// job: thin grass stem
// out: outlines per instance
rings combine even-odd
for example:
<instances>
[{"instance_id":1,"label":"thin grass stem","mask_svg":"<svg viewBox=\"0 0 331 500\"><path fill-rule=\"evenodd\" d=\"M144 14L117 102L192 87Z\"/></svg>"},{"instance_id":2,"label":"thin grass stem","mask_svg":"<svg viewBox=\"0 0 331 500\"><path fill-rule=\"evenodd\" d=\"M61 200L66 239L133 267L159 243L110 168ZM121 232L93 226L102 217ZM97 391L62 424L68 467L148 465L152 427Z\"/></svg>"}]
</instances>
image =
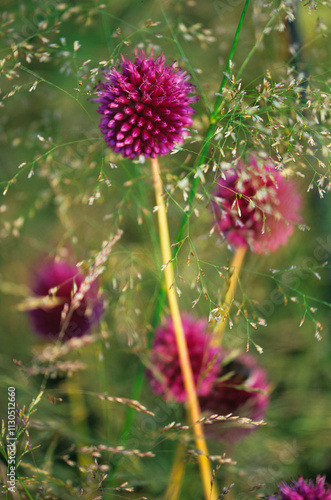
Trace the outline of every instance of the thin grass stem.
<instances>
[{"instance_id":1,"label":"thin grass stem","mask_svg":"<svg viewBox=\"0 0 331 500\"><path fill-rule=\"evenodd\" d=\"M250 51L248 55L242 64L239 70L237 76L237 80L240 77L247 65L253 55L258 48L264 37L267 29L271 26L274 21L279 14L279 11L276 11L267 23L261 34L254 45Z\"/></svg>"},{"instance_id":2,"label":"thin grass stem","mask_svg":"<svg viewBox=\"0 0 331 500\"><path fill-rule=\"evenodd\" d=\"M197 159L195 167L196 169L205 163L210 144L214 134L215 125L219 117L221 105L221 96L227 80L226 72L228 73L230 66L239 38L246 12L249 4L249 0L246 0L238 25L227 61L225 72L218 91L218 95L212 112L210 118L210 120L206 135L206 139ZM189 214L192 208L192 206L199 179L198 176L193 179L189 193L187 202L188 206L188 210L183 215L176 238L177 242L182 240L185 226L189 218Z\"/></svg>"},{"instance_id":3,"label":"thin grass stem","mask_svg":"<svg viewBox=\"0 0 331 500\"><path fill-rule=\"evenodd\" d=\"M74 378L65 380L65 387L68 397L72 423L78 436L87 436L89 433L87 422L87 411L82 392L79 383ZM89 456L84 454L79 451L79 448L87 444L78 437L76 443L77 447L77 457L79 466L85 468L89 465L91 461ZM82 472L82 477L84 480L84 475Z\"/></svg>"},{"instance_id":4,"label":"thin grass stem","mask_svg":"<svg viewBox=\"0 0 331 500\"><path fill-rule=\"evenodd\" d=\"M33 500L33 498L28 490L25 485L23 480L22 480L20 476L17 476L17 478L19 482L27 496L30 500Z\"/></svg>"},{"instance_id":5,"label":"thin grass stem","mask_svg":"<svg viewBox=\"0 0 331 500\"><path fill-rule=\"evenodd\" d=\"M221 99L223 90L225 84L228 79L227 74L229 71L231 62L237 45L240 33L249 3L249 0L246 0L237 28L232 46L230 52L227 62L226 68L223 77L213 111L210 122L214 125L217 120L219 116Z\"/></svg>"}]
</instances>

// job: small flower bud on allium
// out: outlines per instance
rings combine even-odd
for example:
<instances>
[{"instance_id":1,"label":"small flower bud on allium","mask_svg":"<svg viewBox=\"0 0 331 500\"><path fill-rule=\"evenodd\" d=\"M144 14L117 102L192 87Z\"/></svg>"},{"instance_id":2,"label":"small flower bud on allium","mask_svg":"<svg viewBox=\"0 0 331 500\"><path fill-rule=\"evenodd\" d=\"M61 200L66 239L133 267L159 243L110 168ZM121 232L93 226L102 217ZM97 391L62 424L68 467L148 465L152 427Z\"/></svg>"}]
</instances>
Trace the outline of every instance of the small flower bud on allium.
<instances>
[{"instance_id":1,"label":"small flower bud on allium","mask_svg":"<svg viewBox=\"0 0 331 500\"><path fill-rule=\"evenodd\" d=\"M298 213L301 203L301 197L297 194L294 183L286 180L281 171L277 170L272 162L264 162L260 159L251 155L247 165L240 162L236 169L231 168L224 173L225 178L221 177L217 180L214 196L213 207L217 220L216 225L218 230L232 247L247 246L255 253L275 252L279 246L284 245L293 231L294 224L300 221Z\"/></svg>"},{"instance_id":2,"label":"small flower bud on allium","mask_svg":"<svg viewBox=\"0 0 331 500\"><path fill-rule=\"evenodd\" d=\"M174 400L181 403L186 401L186 393L178 357L178 352L172 320L168 318L165 323L156 329L150 360L154 370L148 372L150 380L151 387L154 393L162 395L165 400ZM181 317L190 360L197 392L198 396L209 394L218 375L219 369L219 349L210 345L211 337L208 333L208 323L203 319L197 320L191 315L185 314Z\"/></svg>"},{"instance_id":3,"label":"small flower bud on allium","mask_svg":"<svg viewBox=\"0 0 331 500\"><path fill-rule=\"evenodd\" d=\"M253 357L245 353L231 359L231 354L222 349L222 354L223 362L219 364L219 369L218 380L214 383L212 391L200 399L201 410L205 412L209 415L216 414L224 416L231 413L235 416L252 419L254 421L261 420L264 416L269 403L268 386L265 371L259 367ZM233 442L239 440L252 430L258 427L248 424L244 426L236 423L225 421L206 426L206 434L216 438L222 439Z\"/></svg>"},{"instance_id":4,"label":"small flower bud on allium","mask_svg":"<svg viewBox=\"0 0 331 500\"><path fill-rule=\"evenodd\" d=\"M283 482L279 487L279 492L273 495L267 496L267 500L331 500L331 486L325 483L325 477L317 476L316 481L316 486L312 480L306 481L300 476L297 481L292 481L292 485L288 485Z\"/></svg>"},{"instance_id":5,"label":"small flower bud on allium","mask_svg":"<svg viewBox=\"0 0 331 500\"><path fill-rule=\"evenodd\" d=\"M103 302L98 292L98 288L95 282L89 283L85 281L83 273L75 266L62 261L47 261L35 274L31 288L34 295L33 299L38 307L32 308L28 311L32 326L36 333L44 337L55 340L59 338L66 340L73 337L79 337L87 333L95 323L99 321L104 309Z\"/></svg>"},{"instance_id":6,"label":"small flower bud on allium","mask_svg":"<svg viewBox=\"0 0 331 500\"><path fill-rule=\"evenodd\" d=\"M100 103L98 111L102 116L100 123L100 129L108 146L115 152L132 159L141 155L153 158L167 154L173 149L175 144L180 143L186 133L186 127L191 126L193 110L190 106L191 102L196 101L198 97L189 97L188 94L194 91L194 86L188 83L189 75L176 67L175 63L169 66L166 65L164 56L146 58L142 50L140 58L136 49L134 63L122 56L122 62L118 69L113 68L104 73L105 82L100 82L96 89L98 97L93 100Z\"/></svg>"}]
</instances>

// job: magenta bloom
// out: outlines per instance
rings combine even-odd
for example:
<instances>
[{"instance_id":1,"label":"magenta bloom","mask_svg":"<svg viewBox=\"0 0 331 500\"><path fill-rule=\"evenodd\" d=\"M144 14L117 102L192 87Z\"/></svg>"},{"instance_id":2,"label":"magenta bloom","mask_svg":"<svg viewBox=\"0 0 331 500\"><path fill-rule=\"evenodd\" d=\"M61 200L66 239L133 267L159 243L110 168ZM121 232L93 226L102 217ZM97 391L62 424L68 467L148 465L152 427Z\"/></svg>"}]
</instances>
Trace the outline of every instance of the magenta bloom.
<instances>
[{"instance_id":1,"label":"magenta bloom","mask_svg":"<svg viewBox=\"0 0 331 500\"><path fill-rule=\"evenodd\" d=\"M166 65L164 56L146 58L142 50L140 58L136 49L136 57L134 63L123 57L119 69L113 68L104 74L106 81L100 82L96 90L98 97L94 100L100 103L98 111L101 115L100 129L108 146L115 152L132 159L141 155L153 158L167 154L173 149L175 144L180 143L186 133L186 127L191 126L192 122L191 114L195 111L189 106L198 97L187 97L195 88L187 82L189 75L176 67L175 63L169 66Z\"/></svg>"},{"instance_id":2,"label":"magenta bloom","mask_svg":"<svg viewBox=\"0 0 331 500\"><path fill-rule=\"evenodd\" d=\"M235 247L246 246L256 253L275 252L279 246L284 245L293 231L294 224L300 220L298 213L301 203L301 198L296 192L294 183L286 180L282 173L269 161L264 163L256 157L251 155L248 164L239 163L237 169L231 169L225 172L225 180L221 176L217 181L214 196L213 206L217 221L217 228L231 246Z\"/></svg>"},{"instance_id":3,"label":"magenta bloom","mask_svg":"<svg viewBox=\"0 0 331 500\"><path fill-rule=\"evenodd\" d=\"M297 481L292 481L292 485L288 485L283 482L279 487L279 492L273 495L267 496L267 500L331 500L331 486L325 483L325 478L318 475L316 479L316 485L312 480L306 481L300 476Z\"/></svg>"},{"instance_id":4,"label":"magenta bloom","mask_svg":"<svg viewBox=\"0 0 331 500\"><path fill-rule=\"evenodd\" d=\"M162 395L167 400L174 400L181 403L186 401L186 393L183 380L178 357L178 352L172 320L169 317L164 324L156 329L154 341L152 348L151 363L156 369L148 372L150 380L151 387L154 393ZM207 333L207 322L203 319L197 320L192 316L187 314L182 316L183 327L187 344L189 355L197 390L198 396L205 396L209 394L218 375L219 369L219 349L210 345L211 338Z\"/></svg>"},{"instance_id":5,"label":"magenta bloom","mask_svg":"<svg viewBox=\"0 0 331 500\"><path fill-rule=\"evenodd\" d=\"M32 291L36 299L45 298L49 300L43 304L39 300L40 306L28 311L32 326L38 335L52 339L58 339L60 334L61 341L74 337L80 337L89 331L94 324L98 322L103 312L103 302L98 292L98 288L95 282L88 284L84 283L84 274L74 265L70 265L62 261L47 261L37 272L33 279Z\"/></svg>"},{"instance_id":6,"label":"magenta bloom","mask_svg":"<svg viewBox=\"0 0 331 500\"><path fill-rule=\"evenodd\" d=\"M224 416L231 413L235 416L246 417L255 420L261 420L264 416L269 403L268 386L265 371L258 366L254 358L245 353L228 362L226 358L230 359L229 354L223 350L222 355L224 362L220 365L218 380L214 383L212 391L200 399L201 409L209 415L216 414ZM239 424L224 421L218 423L212 424L206 427L206 433L215 438L224 439L228 441L237 441L243 437L252 430L258 427L251 425L244 426Z\"/></svg>"}]
</instances>

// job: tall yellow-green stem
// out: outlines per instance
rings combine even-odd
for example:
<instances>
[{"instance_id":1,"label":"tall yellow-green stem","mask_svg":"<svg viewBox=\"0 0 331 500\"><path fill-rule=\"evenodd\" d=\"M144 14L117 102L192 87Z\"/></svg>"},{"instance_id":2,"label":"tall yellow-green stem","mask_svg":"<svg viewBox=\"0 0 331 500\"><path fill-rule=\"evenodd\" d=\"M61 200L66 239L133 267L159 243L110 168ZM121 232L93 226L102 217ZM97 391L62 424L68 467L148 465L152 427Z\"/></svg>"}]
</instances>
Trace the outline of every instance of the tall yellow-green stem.
<instances>
[{"instance_id":1,"label":"tall yellow-green stem","mask_svg":"<svg viewBox=\"0 0 331 500\"><path fill-rule=\"evenodd\" d=\"M239 247L236 251L231 262L229 269L231 273L229 285L224 298L221 298L222 310L223 308L222 317L222 321L215 326L214 330L214 343L218 345L222 344L226 323L234 296L238 281L241 266L242 266L246 253L246 247ZM182 443L179 443L171 473L168 486L165 497L165 500L177 500L179 497L183 474L184 474L184 463L183 459L184 453L184 447Z\"/></svg>"},{"instance_id":2,"label":"tall yellow-green stem","mask_svg":"<svg viewBox=\"0 0 331 500\"><path fill-rule=\"evenodd\" d=\"M201 476L204 490L205 500L217 500L217 493L215 489L211 487L212 473L208 457L208 451L204 435L202 423L197 423L201 417L201 413L192 370L180 313L175 284L175 278L172 261L171 249L168 225L166 209L164 200L163 189L158 159L151 159L153 178L156 200L159 228L162 259L165 266L164 272L166 288L171 315L173 323L178 351L179 361L187 397L187 407L195 438L196 447L203 453L198 458Z\"/></svg>"},{"instance_id":3,"label":"tall yellow-green stem","mask_svg":"<svg viewBox=\"0 0 331 500\"><path fill-rule=\"evenodd\" d=\"M74 375L72 378L68 378L65 383L66 390L69 400L70 411L73 425L74 425L77 436L76 440L78 464L84 469L90 465L91 460L89 456L84 454L79 451L79 448L84 446L86 443L81 436L88 436L87 414L87 410L78 378ZM85 478L82 470L82 477Z\"/></svg>"},{"instance_id":4,"label":"tall yellow-green stem","mask_svg":"<svg viewBox=\"0 0 331 500\"><path fill-rule=\"evenodd\" d=\"M179 442L177 446L176 454L174 460L171 472L168 483L168 486L165 495L165 500L177 500L179 497L181 488L185 465L184 461L185 459L185 447L183 443Z\"/></svg>"},{"instance_id":5,"label":"tall yellow-green stem","mask_svg":"<svg viewBox=\"0 0 331 500\"><path fill-rule=\"evenodd\" d=\"M232 259L229 270L232 271L228 288L224 298L221 302L222 312L222 320L216 325L214 329L215 341L216 344L221 345L223 340L224 333L226 326L228 317L238 282L239 275L246 253L246 247L242 246L237 249Z\"/></svg>"}]
</instances>

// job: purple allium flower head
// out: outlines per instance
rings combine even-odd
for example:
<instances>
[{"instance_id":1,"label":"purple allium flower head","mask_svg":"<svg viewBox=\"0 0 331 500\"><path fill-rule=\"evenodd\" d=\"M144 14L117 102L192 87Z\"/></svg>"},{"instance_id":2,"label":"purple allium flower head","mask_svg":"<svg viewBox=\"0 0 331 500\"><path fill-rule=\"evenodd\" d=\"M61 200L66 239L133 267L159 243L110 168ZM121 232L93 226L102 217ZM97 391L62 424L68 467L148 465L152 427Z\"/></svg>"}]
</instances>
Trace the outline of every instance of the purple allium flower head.
<instances>
[{"instance_id":1,"label":"purple allium flower head","mask_svg":"<svg viewBox=\"0 0 331 500\"><path fill-rule=\"evenodd\" d=\"M268 389L268 385L265 372L262 368L258 366L254 358L246 353L231 359L231 355L224 350L222 352L223 361L221 364L217 381L214 383L212 391L200 398L201 410L209 414L226 415L230 413L255 420L261 420L264 416L269 402ZM206 427L206 433L215 438L223 439L233 442L239 440L252 430L258 427L251 425L244 426L234 423L223 421Z\"/></svg>"},{"instance_id":2,"label":"purple allium flower head","mask_svg":"<svg viewBox=\"0 0 331 500\"><path fill-rule=\"evenodd\" d=\"M35 274L31 288L35 298L48 297L50 300L37 308L28 311L33 329L41 336L56 340L61 333L61 340L67 340L73 337L79 337L87 333L95 323L99 321L104 309L102 300L98 292L97 284L93 282L86 286L83 273L74 265L70 265L63 261L46 261Z\"/></svg>"},{"instance_id":3,"label":"purple allium flower head","mask_svg":"<svg viewBox=\"0 0 331 500\"><path fill-rule=\"evenodd\" d=\"M232 168L225 173L225 179L219 177L214 194L213 207L217 221L217 229L225 238L230 245L234 247L246 246L256 253L274 252L280 246L285 244L293 231L294 224L300 220L298 213L301 203L301 198L296 192L294 183L286 180L282 173L269 161L265 162L251 154L247 165L240 161L236 170Z\"/></svg>"},{"instance_id":4,"label":"purple allium flower head","mask_svg":"<svg viewBox=\"0 0 331 500\"><path fill-rule=\"evenodd\" d=\"M186 401L186 393L178 357L178 352L172 320L169 317L164 324L156 329L151 356L151 363L156 369L148 372L150 380L151 387L154 393L162 395L167 400L174 400L181 403ZM183 314L182 321L188 350L198 396L204 396L209 394L218 375L219 369L219 359L220 349L210 345L211 337L207 332L208 323L203 319L197 320L192 316L188 314Z\"/></svg>"},{"instance_id":5,"label":"purple allium flower head","mask_svg":"<svg viewBox=\"0 0 331 500\"><path fill-rule=\"evenodd\" d=\"M122 62L119 69L113 68L104 74L106 82L100 82L96 89L98 97L93 100L100 103L98 111L101 115L100 128L107 144L115 152L132 159L141 155L153 158L167 154L173 149L175 144L180 143L186 133L186 127L193 125L191 115L194 111L189 105L199 97L189 97L188 94L194 91L194 86L188 83L189 75L176 67L175 62L171 66L166 65L164 56L146 58L144 52L139 56L136 48L134 63L122 56Z\"/></svg>"},{"instance_id":6,"label":"purple allium flower head","mask_svg":"<svg viewBox=\"0 0 331 500\"><path fill-rule=\"evenodd\" d=\"M279 487L279 492L273 495L267 496L267 500L331 500L331 486L325 483L325 478L318 475L316 479L316 484L311 480L306 481L300 476L297 481L292 481L292 485L288 485L283 482Z\"/></svg>"}]
</instances>

